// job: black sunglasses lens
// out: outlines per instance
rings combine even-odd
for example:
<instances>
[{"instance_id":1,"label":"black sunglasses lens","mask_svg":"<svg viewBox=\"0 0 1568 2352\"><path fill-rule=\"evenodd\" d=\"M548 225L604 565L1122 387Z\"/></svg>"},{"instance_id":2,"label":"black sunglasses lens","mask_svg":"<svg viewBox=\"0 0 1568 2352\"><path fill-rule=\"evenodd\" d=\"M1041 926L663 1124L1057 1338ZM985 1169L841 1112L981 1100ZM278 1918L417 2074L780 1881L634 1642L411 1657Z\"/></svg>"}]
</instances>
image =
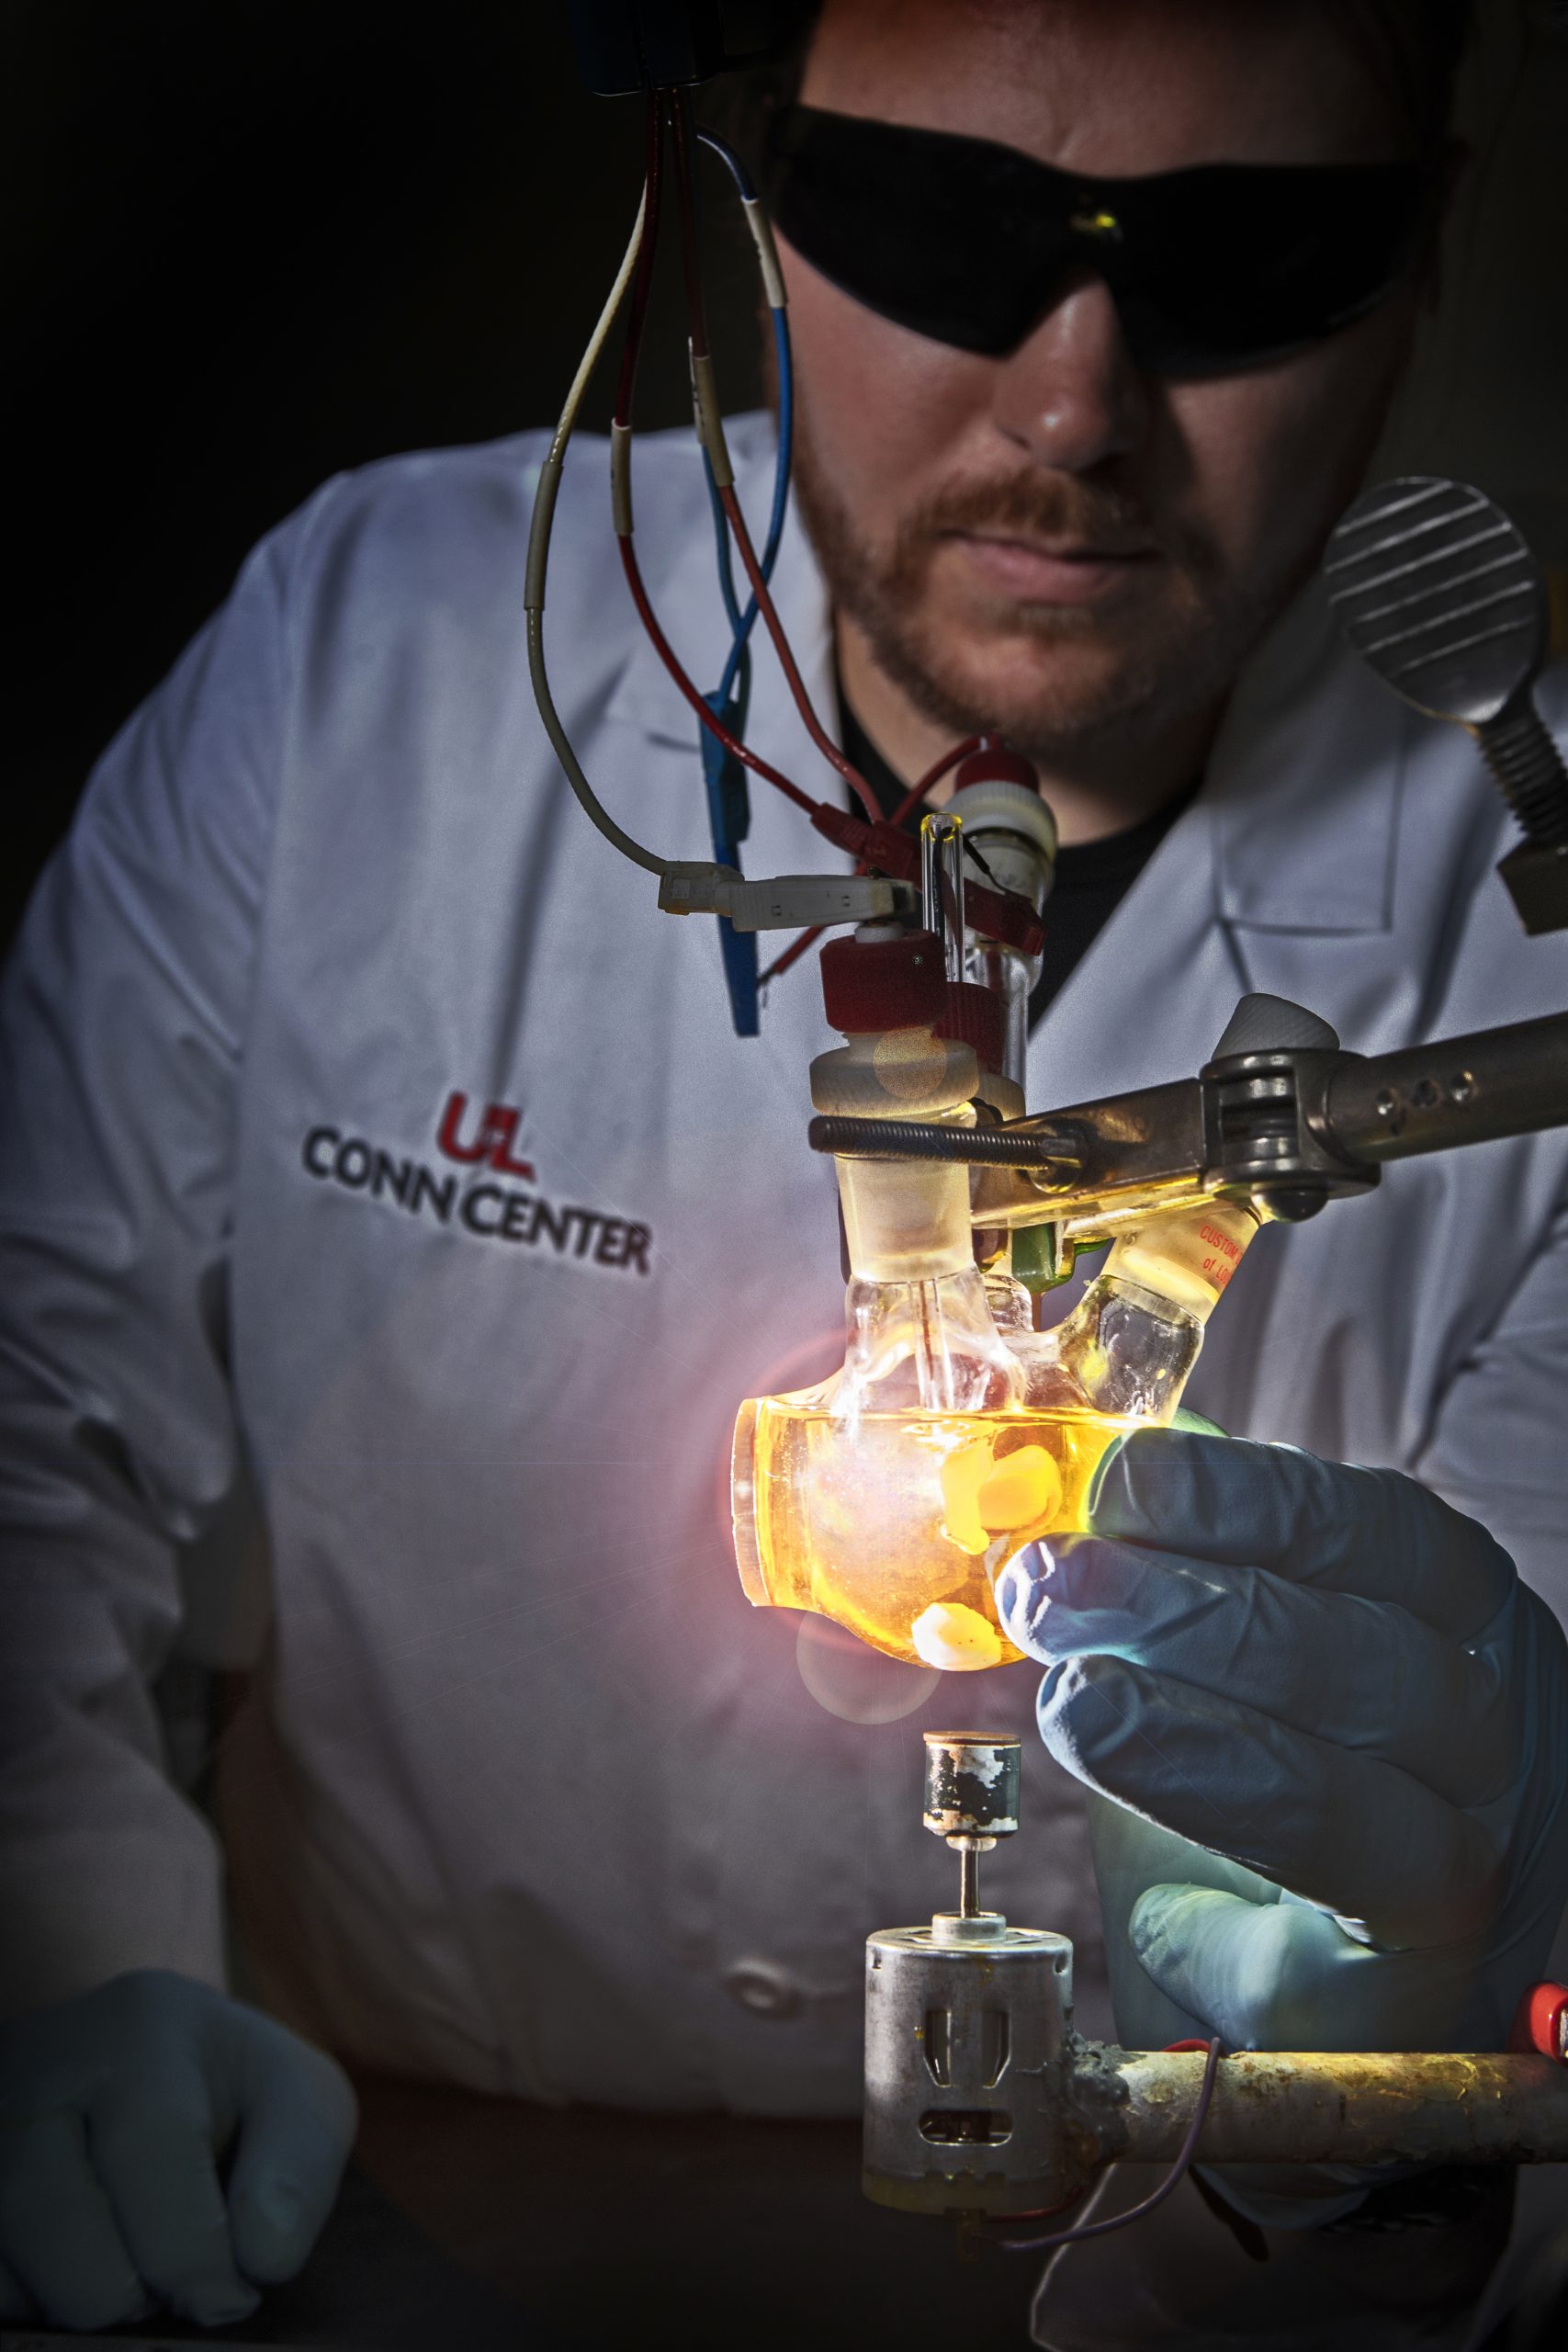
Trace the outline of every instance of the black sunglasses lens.
<instances>
[{"instance_id":1,"label":"black sunglasses lens","mask_svg":"<svg viewBox=\"0 0 1568 2352\"><path fill-rule=\"evenodd\" d=\"M1026 337L1039 314L1041 277L1066 256L1067 240L1043 223L1015 165L1030 170L1029 159L985 143L880 122L795 108L773 149L763 179L777 226L812 267L868 309L925 337L986 356L1003 356Z\"/></svg>"},{"instance_id":2,"label":"black sunglasses lens","mask_svg":"<svg viewBox=\"0 0 1568 2352\"><path fill-rule=\"evenodd\" d=\"M968 138L795 107L775 140L766 177L779 227L811 266L866 307L920 335L992 357L1012 352L1050 308L1067 273L1089 266L1107 278L1136 364L1154 372L1199 373L1255 364L1331 334L1379 300L1412 259L1429 205L1427 178L1412 165L1299 167L1215 165L1117 182L1077 181L1011 149Z\"/></svg>"},{"instance_id":3,"label":"black sunglasses lens","mask_svg":"<svg viewBox=\"0 0 1568 2352\"><path fill-rule=\"evenodd\" d=\"M1115 256L1107 268L1131 349L1141 366L1162 372L1187 373L1253 364L1325 338L1371 309L1408 269L1418 247L1429 201L1424 177L1408 165L1314 167L1217 166L1169 175L1162 189L1123 185L1127 260Z\"/></svg>"}]
</instances>

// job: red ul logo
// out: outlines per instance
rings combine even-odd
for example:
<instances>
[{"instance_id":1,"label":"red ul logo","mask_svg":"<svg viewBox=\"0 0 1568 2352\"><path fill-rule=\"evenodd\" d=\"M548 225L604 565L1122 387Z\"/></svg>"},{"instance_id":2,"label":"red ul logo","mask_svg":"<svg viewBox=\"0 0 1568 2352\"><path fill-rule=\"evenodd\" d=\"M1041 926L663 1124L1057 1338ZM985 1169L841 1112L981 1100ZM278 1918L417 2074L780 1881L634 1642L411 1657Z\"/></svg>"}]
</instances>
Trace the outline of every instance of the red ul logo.
<instances>
[{"instance_id":1,"label":"red ul logo","mask_svg":"<svg viewBox=\"0 0 1568 2352\"><path fill-rule=\"evenodd\" d=\"M437 1131L437 1147L446 1157L463 1164L486 1164L498 1173L531 1180L536 1176L534 1165L511 1155L521 1116L520 1109L501 1102L486 1103L474 1141L464 1143L458 1136L468 1110L468 1097L459 1091L449 1095Z\"/></svg>"}]
</instances>

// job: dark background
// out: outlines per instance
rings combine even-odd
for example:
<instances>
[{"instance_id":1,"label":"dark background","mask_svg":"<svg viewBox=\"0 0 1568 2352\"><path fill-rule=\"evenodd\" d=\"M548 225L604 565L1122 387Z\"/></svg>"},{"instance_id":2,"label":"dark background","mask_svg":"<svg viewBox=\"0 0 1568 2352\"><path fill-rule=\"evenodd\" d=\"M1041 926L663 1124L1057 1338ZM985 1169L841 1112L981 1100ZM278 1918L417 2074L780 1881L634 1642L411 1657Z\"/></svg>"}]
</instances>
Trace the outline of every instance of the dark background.
<instances>
[{"instance_id":1,"label":"dark background","mask_svg":"<svg viewBox=\"0 0 1568 2352\"><path fill-rule=\"evenodd\" d=\"M553 419L629 229L642 149L637 103L592 100L580 85L556 0L0 0L1 224L9 271L6 539L12 588L5 721L10 749L0 912L3 939L96 754L221 596L248 546L333 470L405 448L479 439ZM1568 568L1568 0L1483 0L1486 34L1468 78L1464 117L1480 155L1450 242L1444 300L1384 461L1468 474L1514 507L1548 560ZM912 2307L899 2341L942 2330L949 2249L912 2223L879 2272L872 2240L900 2226L854 2199L852 2134L838 2168L812 2143L795 2200L754 2200L750 2222L790 2237L801 2258L800 2295L767 2285L784 2341L802 2341L801 2298L865 2326L819 2285L828 2273ZM415 2263L361 2181L322 2256L321 2293L406 2301L409 2341L480 2342L456 2320L450 2268L427 2282L442 2324L427 2325ZM694 2266L689 2340L717 2343L727 2272L686 2219L717 2197L660 2129L656 2170L682 2218L652 2217ZM727 406L757 398L752 289L744 245L716 231L713 314ZM672 424L686 415L684 355L677 305L656 311L643 381L643 420ZM613 2154L626 2213L642 2214L647 2194L620 2132ZM487 2166L512 2214L528 2209L513 2154ZM572 2243L570 2257L613 2286L615 2264ZM739 2222L718 2243L732 2262L754 2258ZM754 2156L724 2167L750 2199ZM314 2306L288 2340L317 2341ZM707 218L722 223L722 191L709 180ZM508 2217L478 2213L503 2248ZM577 2279L552 2250L546 2281ZM637 2326L637 2310L615 2315L615 2341ZM496 2339L515 2340L509 2301ZM607 421L603 387L587 422Z\"/></svg>"},{"instance_id":2,"label":"dark background","mask_svg":"<svg viewBox=\"0 0 1568 2352\"><path fill-rule=\"evenodd\" d=\"M334 470L408 448L476 441L553 421L630 232L643 162L641 101L594 99L581 85L558 0L6 0L1 62L12 291L11 517L22 606L7 693L14 825L0 890L3 939L98 752L223 595L248 547ZM727 408L760 398L750 241L733 220L717 166L702 164L715 344ZM663 286L639 374L638 422L668 425L690 417L679 288ZM592 392L585 423L604 429L614 388L607 368Z\"/></svg>"},{"instance_id":3,"label":"dark background","mask_svg":"<svg viewBox=\"0 0 1568 2352\"><path fill-rule=\"evenodd\" d=\"M1 61L11 292L10 569L17 588L6 721L13 752L0 927L3 936L96 753L221 596L248 546L333 470L409 447L474 440L552 420L627 235L641 162L639 103L592 99L580 85L558 0L5 0ZM1485 35L1468 77L1465 119L1481 154L1450 241L1444 302L1389 461L1466 473L1513 505L1550 561L1568 563L1568 10L1555 0L1482 0ZM713 179L706 184L721 388L731 409L757 399L755 304L744 243ZM657 309L639 414L656 425L687 414L679 304ZM606 383L587 421L607 421Z\"/></svg>"}]
</instances>

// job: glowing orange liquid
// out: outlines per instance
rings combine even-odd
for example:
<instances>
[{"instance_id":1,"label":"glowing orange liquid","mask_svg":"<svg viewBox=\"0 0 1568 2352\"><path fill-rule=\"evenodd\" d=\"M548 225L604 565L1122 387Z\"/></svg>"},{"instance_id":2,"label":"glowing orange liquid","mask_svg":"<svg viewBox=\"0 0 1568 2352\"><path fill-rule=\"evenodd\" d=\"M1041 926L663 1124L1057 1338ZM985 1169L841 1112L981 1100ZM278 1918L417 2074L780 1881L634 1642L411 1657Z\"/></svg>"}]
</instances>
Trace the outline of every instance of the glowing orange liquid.
<instances>
[{"instance_id":1,"label":"glowing orange liquid","mask_svg":"<svg viewBox=\"0 0 1568 2352\"><path fill-rule=\"evenodd\" d=\"M1084 1529L1090 1482L1106 1451L1134 1421L1068 1410L963 1415L910 1411L838 1419L810 1392L748 1402L736 1430L733 1493L737 1553L743 1584L752 1600L817 1611L842 1624L876 1649L908 1663L964 1671L1015 1661L1021 1656L999 1628L993 1581L1008 1559L1040 1536Z\"/></svg>"}]
</instances>

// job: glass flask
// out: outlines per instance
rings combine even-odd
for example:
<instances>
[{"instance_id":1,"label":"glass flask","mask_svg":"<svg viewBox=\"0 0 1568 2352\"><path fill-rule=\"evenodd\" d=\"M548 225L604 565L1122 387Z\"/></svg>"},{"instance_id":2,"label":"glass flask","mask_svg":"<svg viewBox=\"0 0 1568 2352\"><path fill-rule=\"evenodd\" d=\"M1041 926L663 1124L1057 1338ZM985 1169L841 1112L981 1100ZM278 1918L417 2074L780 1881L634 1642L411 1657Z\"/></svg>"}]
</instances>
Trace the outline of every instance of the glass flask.
<instances>
[{"instance_id":1,"label":"glass flask","mask_svg":"<svg viewBox=\"0 0 1568 2352\"><path fill-rule=\"evenodd\" d=\"M825 1382L794 1394L747 1401L737 1422L732 1462L733 1525L741 1585L753 1603L811 1611L833 1619L881 1651L912 1664L967 1671L1019 1659L998 1618L993 1590L999 1569L1030 1542L1087 1528L1096 1474L1111 1444L1135 1427L1170 1420L1201 1348L1205 1321L1258 1227L1251 1209L1227 1201L1165 1215L1122 1237L1077 1306L1055 1329L1035 1334L1017 1307L1014 1283L985 1279L972 1262L966 1181L939 1204L942 1182L965 1171L919 1164L919 1206L894 1207L916 1163L840 1162L851 1259L845 1366Z\"/></svg>"},{"instance_id":2,"label":"glass flask","mask_svg":"<svg viewBox=\"0 0 1568 2352\"><path fill-rule=\"evenodd\" d=\"M1258 1227L1258 1216L1247 1204L1215 1199L1197 1207L1165 1214L1118 1238L1101 1272L1071 1314L1051 1330L1014 1334L1010 1345L1026 1368L1026 1397L1032 1408L1090 1409L1141 1424L1169 1424L1201 1350L1205 1323Z\"/></svg>"}]
</instances>

